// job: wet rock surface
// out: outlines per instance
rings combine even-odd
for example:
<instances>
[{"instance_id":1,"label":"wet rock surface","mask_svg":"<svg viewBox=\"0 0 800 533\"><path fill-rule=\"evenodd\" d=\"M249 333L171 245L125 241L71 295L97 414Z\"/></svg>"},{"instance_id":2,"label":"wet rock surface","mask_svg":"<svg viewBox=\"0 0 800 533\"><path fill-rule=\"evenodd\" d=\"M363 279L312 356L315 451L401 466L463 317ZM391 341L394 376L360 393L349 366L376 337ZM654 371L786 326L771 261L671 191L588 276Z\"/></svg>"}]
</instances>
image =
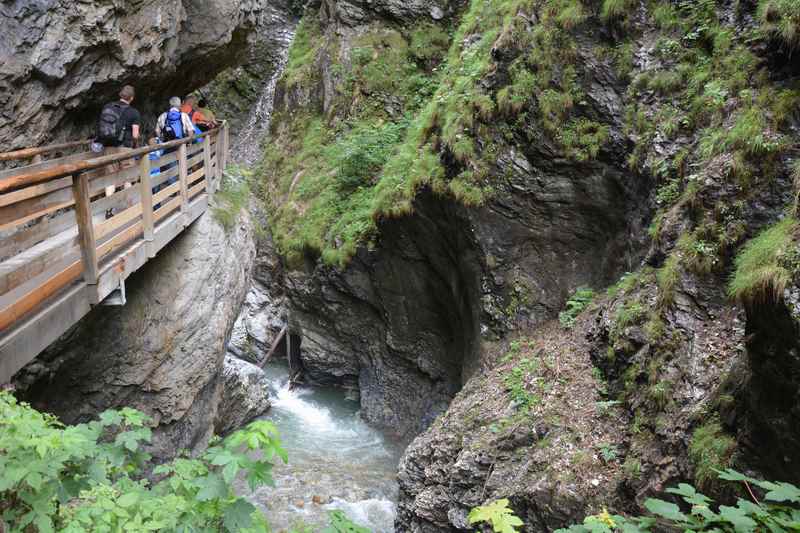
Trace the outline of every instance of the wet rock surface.
<instances>
[{"instance_id":1,"label":"wet rock surface","mask_svg":"<svg viewBox=\"0 0 800 533\"><path fill-rule=\"evenodd\" d=\"M208 211L126 282L127 304L119 307L98 306L73 329L18 374L14 379L20 394L35 407L55 414L66 423L87 421L106 409L128 407L139 409L151 416L155 423L151 453L160 458L169 458L182 449L193 449L204 444L212 434L222 395L221 376L227 341L250 282L255 253L251 224L248 217L242 218L227 234Z\"/></svg>"},{"instance_id":2,"label":"wet rock surface","mask_svg":"<svg viewBox=\"0 0 800 533\"><path fill-rule=\"evenodd\" d=\"M270 406L268 395L268 381L264 372L260 367L229 354L225 356L221 373L222 385L221 401L218 407L214 430L215 434L224 435L239 428L267 411Z\"/></svg>"}]
</instances>

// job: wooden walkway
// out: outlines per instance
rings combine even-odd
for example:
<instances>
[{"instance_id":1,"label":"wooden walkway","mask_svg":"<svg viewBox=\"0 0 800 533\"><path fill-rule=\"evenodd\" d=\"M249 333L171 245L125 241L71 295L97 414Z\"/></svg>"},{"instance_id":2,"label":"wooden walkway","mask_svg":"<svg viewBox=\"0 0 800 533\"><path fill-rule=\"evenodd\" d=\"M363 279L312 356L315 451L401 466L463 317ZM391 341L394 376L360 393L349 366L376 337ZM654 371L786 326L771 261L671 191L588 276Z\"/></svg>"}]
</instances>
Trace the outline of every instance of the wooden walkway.
<instances>
[{"instance_id":1,"label":"wooden walkway","mask_svg":"<svg viewBox=\"0 0 800 533\"><path fill-rule=\"evenodd\" d=\"M88 140L0 154L0 161L28 162L24 166L0 171L0 384L7 382L15 373L74 325L96 305L125 303L125 279L152 258L207 209L209 197L219 185L228 158L229 140L228 125L220 127L196 137L98 157L89 150Z\"/></svg>"}]
</instances>

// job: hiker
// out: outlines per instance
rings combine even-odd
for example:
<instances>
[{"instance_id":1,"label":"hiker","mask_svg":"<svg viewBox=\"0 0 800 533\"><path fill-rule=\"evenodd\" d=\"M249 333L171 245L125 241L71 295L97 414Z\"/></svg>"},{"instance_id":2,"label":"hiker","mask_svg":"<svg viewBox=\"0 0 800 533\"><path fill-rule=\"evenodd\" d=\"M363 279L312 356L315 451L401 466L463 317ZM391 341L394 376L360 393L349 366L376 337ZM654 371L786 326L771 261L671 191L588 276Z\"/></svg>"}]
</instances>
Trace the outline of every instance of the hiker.
<instances>
[{"instance_id":1,"label":"hiker","mask_svg":"<svg viewBox=\"0 0 800 533\"><path fill-rule=\"evenodd\" d=\"M195 110L195 107L197 103L197 98L193 95L189 95L184 99L183 104L180 108L181 112L185 113L191 118Z\"/></svg>"},{"instance_id":2,"label":"hiker","mask_svg":"<svg viewBox=\"0 0 800 533\"><path fill-rule=\"evenodd\" d=\"M207 106L207 101L205 98L201 98L198 103L198 106L190 117L193 123L203 132L207 131L216 126L214 114Z\"/></svg>"},{"instance_id":3,"label":"hiker","mask_svg":"<svg viewBox=\"0 0 800 533\"><path fill-rule=\"evenodd\" d=\"M102 152L108 154L118 153L137 147L139 142L141 125L141 115L131 104L135 96L135 89L129 85L125 85L120 92L118 101L109 103L104 106L101 112L97 123L95 137L91 147L93 152ZM120 169L133 165L133 160L108 165L105 173L110 174ZM105 188L105 197L113 195L116 190L115 185L110 185ZM113 209L109 208L106 213L106 219L113 215ZM123 188L128 188L132 185L127 181Z\"/></svg>"},{"instance_id":4,"label":"hiker","mask_svg":"<svg viewBox=\"0 0 800 533\"><path fill-rule=\"evenodd\" d=\"M172 97L169 101L170 109L159 116L156 128L156 136L165 142L194 135L194 127L188 115L180 110L181 106L181 101L179 97Z\"/></svg>"},{"instance_id":5,"label":"hiker","mask_svg":"<svg viewBox=\"0 0 800 533\"><path fill-rule=\"evenodd\" d=\"M119 93L119 100L105 105L100 114L97 125L95 138L92 149L97 152L95 144L100 145L100 150L107 149L111 154L123 147L128 149L137 147L139 142L141 125L141 115L131 104L135 96L135 90L131 85L125 85Z\"/></svg>"}]
</instances>

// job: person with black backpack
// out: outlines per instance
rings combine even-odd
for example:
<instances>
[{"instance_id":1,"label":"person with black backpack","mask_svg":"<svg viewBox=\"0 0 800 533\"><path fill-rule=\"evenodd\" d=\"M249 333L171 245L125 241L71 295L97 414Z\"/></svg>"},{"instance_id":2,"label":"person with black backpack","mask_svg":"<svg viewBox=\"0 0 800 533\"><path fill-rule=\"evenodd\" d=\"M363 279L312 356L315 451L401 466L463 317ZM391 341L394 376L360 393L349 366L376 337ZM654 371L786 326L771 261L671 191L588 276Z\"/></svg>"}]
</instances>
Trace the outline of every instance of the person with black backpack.
<instances>
[{"instance_id":1,"label":"person with black backpack","mask_svg":"<svg viewBox=\"0 0 800 533\"><path fill-rule=\"evenodd\" d=\"M141 127L141 115L131 104L135 96L135 90L131 85L125 85L119 93L119 100L105 105L101 111L96 130L95 141L104 148L112 148L117 147L134 148L138 146Z\"/></svg>"}]
</instances>

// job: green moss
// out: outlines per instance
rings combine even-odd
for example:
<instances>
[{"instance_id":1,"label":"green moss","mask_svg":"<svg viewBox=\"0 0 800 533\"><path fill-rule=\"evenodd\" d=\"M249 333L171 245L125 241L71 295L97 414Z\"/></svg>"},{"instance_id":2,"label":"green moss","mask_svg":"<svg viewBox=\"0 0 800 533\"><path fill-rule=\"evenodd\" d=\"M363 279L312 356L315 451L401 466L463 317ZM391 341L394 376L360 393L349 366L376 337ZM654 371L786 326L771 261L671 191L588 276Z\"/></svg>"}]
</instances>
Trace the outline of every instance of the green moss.
<instances>
[{"instance_id":1,"label":"green moss","mask_svg":"<svg viewBox=\"0 0 800 533\"><path fill-rule=\"evenodd\" d=\"M577 161L585 161L596 158L601 148L609 138L609 127L583 118L573 120L570 120L561 131L559 138L568 156Z\"/></svg>"},{"instance_id":2,"label":"green moss","mask_svg":"<svg viewBox=\"0 0 800 533\"><path fill-rule=\"evenodd\" d=\"M620 293L624 294L628 293L639 284L642 279L643 272L641 270L633 273L627 272L613 285L609 287L606 292L609 297L613 297Z\"/></svg>"},{"instance_id":3,"label":"green moss","mask_svg":"<svg viewBox=\"0 0 800 533\"><path fill-rule=\"evenodd\" d=\"M735 270L728 286L728 294L732 297L747 301L761 301L769 299L779 299L785 286L792 280L793 272L783 259L790 252L794 242L794 236L798 228L798 221L792 217L786 217L785 219L765 230L745 245L735 259Z\"/></svg>"},{"instance_id":4,"label":"green moss","mask_svg":"<svg viewBox=\"0 0 800 533\"><path fill-rule=\"evenodd\" d=\"M719 421L713 420L695 429L693 433L689 448L689 457L695 469L695 479L699 487L708 489L717 478L717 471L725 469L731 466L731 459L737 443L734 438L725 433Z\"/></svg>"},{"instance_id":5,"label":"green moss","mask_svg":"<svg viewBox=\"0 0 800 533\"><path fill-rule=\"evenodd\" d=\"M651 312L647 321L645 324L644 329L647 338L650 343L655 344L662 340L666 333L666 325L658 312Z\"/></svg>"},{"instance_id":6,"label":"green moss","mask_svg":"<svg viewBox=\"0 0 800 533\"><path fill-rule=\"evenodd\" d=\"M671 400L672 384L668 381L662 380L650 386L647 391L647 395L649 399L657 410L664 410Z\"/></svg>"},{"instance_id":7,"label":"green moss","mask_svg":"<svg viewBox=\"0 0 800 533\"><path fill-rule=\"evenodd\" d=\"M716 236L708 233L701 227L696 232L683 234L679 239L676 245L677 249L681 252L683 263L689 270L699 274L706 274L712 272L719 263L719 248L715 241Z\"/></svg>"},{"instance_id":8,"label":"green moss","mask_svg":"<svg viewBox=\"0 0 800 533\"><path fill-rule=\"evenodd\" d=\"M246 207L250 193L247 181L249 177L248 173L239 167L232 166L225 171L220 189L214 195L214 205L212 208L212 213L214 217L223 227L226 231L230 231L234 226L242 209Z\"/></svg>"},{"instance_id":9,"label":"green moss","mask_svg":"<svg viewBox=\"0 0 800 533\"><path fill-rule=\"evenodd\" d=\"M663 265L656 273L656 278L659 289L658 302L659 307L663 308L671 305L674 301L675 290L680 280L680 266L677 256L673 252L665 261Z\"/></svg>"},{"instance_id":10,"label":"green moss","mask_svg":"<svg viewBox=\"0 0 800 533\"><path fill-rule=\"evenodd\" d=\"M602 19L609 20L623 18L639 3L634 0L603 0L601 10Z\"/></svg>"},{"instance_id":11,"label":"green moss","mask_svg":"<svg viewBox=\"0 0 800 533\"><path fill-rule=\"evenodd\" d=\"M282 78L288 87L304 82L313 74L317 55L323 44L322 33L317 12L310 11L298 24L292 44L289 49L287 63Z\"/></svg>"},{"instance_id":12,"label":"green moss","mask_svg":"<svg viewBox=\"0 0 800 533\"><path fill-rule=\"evenodd\" d=\"M629 326L640 323L646 315L646 311L643 305L637 300L632 300L634 301L627 302L618 309L615 319L615 328L619 329L623 329Z\"/></svg>"}]
</instances>

